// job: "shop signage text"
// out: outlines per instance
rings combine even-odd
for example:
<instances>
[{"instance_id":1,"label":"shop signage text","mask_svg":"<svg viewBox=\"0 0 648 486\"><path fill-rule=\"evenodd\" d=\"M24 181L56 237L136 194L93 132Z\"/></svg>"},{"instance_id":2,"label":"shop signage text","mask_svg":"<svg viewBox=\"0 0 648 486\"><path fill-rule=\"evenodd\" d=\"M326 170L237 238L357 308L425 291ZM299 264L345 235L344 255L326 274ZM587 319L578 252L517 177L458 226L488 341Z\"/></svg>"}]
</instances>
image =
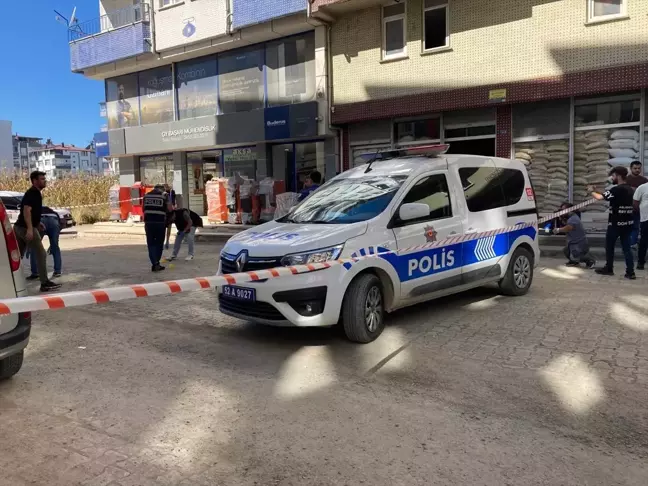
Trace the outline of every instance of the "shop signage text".
<instances>
[{"instance_id":1,"label":"shop signage text","mask_svg":"<svg viewBox=\"0 0 648 486\"><path fill-rule=\"evenodd\" d=\"M189 127L181 129L162 131L161 136L163 142L198 139L205 137L214 132L216 127L215 125L202 125L204 126L193 127Z\"/></svg>"}]
</instances>

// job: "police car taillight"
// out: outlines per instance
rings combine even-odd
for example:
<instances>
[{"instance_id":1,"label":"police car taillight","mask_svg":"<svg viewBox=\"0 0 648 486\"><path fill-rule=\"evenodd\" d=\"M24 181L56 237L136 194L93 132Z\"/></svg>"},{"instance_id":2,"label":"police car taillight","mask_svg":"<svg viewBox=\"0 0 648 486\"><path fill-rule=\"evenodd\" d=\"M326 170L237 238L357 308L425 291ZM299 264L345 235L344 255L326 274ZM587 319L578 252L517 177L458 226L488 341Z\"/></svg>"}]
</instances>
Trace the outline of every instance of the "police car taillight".
<instances>
[{"instance_id":1,"label":"police car taillight","mask_svg":"<svg viewBox=\"0 0 648 486\"><path fill-rule=\"evenodd\" d=\"M402 149L402 153L406 155L421 155L425 156L434 157L445 154L449 150L450 146L449 144L438 144L434 145L430 145L420 146L410 148Z\"/></svg>"},{"instance_id":2,"label":"police car taillight","mask_svg":"<svg viewBox=\"0 0 648 486\"><path fill-rule=\"evenodd\" d=\"M0 204L0 223L4 236L11 269L12 272L16 272L20 267L21 256L17 240L4 205L1 201Z\"/></svg>"}]
</instances>

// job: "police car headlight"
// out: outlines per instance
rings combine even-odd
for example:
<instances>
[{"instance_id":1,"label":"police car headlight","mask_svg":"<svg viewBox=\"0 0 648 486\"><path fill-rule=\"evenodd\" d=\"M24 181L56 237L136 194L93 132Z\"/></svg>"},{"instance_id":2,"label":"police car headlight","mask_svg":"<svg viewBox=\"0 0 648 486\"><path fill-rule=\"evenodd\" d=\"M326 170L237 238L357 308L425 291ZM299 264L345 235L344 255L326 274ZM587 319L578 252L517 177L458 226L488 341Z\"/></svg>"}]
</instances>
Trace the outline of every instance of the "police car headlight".
<instances>
[{"instance_id":1,"label":"police car headlight","mask_svg":"<svg viewBox=\"0 0 648 486\"><path fill-rule=\"evenodd\" d=\"M285 256L281 261L282 265L287 266L302 265L307 264L320 263L332 260L336 260L340 255L344 245L338 245L338 246L317 250L310 252L294 254Z\"/></svg>"}]
</instances>

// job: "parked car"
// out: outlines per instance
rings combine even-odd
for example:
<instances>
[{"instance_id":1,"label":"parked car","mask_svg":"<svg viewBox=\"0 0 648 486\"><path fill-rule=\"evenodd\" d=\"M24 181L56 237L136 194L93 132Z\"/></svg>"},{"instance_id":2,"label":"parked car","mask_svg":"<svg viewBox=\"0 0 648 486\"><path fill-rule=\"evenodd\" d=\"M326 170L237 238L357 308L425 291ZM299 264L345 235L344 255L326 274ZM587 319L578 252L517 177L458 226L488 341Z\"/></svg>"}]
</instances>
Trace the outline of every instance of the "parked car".
<instances>
[{"instance_id":1,"label":"parked car","mask_svg":"<svg viewBox=\"0 0 648 486\"><path fill-rule=\"evenodd\" d=\"M536 228L537 214L534 193L525 167L520 161L471 155L443 155L448 146L430 146L381 153L380 159L344 172L319 188L282 218L239 233L229 240L221 253L219 274L262 270L280 266L306 265L340 259L378 256L290 277L248 282L243 285L226 285L218 288L221 313L242 319L271 325L314 326L331 326L341 322L349 340L365 343L376 339L384 329L385 314L396 309L495 282L506 295L521 296L529 290L540 255ZM455 240L441 247L425 248L425 244L446 239ZM482 238L462 241L461 236L492 231ZM506 232L494 233L500 228L509 228Z\"/></svg>"},{"instance_id":2,"label":"parked car","mask_svg":"<svg viewBox=\"0 0 648 486\"><path fill-rule=\"evenodd\" d=\"M20 205L23 197L23 193L12 191L0 191L0 198L5 206L11 223L15 223L18 218L20 210ZM75 226L76 222L73 217L70 210L66 208L49 208L44 205L44 209L54 211L59 217L59 221L61 229L66 229Z\"/></svg>"},{"instance_id":3,"label":"parked car","mask_svg":"<svg viewBox=\"0 0 648 486\"><path fill-rule=\"evenodd\" d=\"M0 224L2 228L0 232L0 247L4 247L5 251L0 248L0 299L23 297L27 295L25 279L21 266L21 257L17 241L7 211L0 201ZM31 313L20 313L0 316L0 380L8 379L17 373L22 368L24 351L28 343L31 329Z\"/></svg>"}]
</instances>

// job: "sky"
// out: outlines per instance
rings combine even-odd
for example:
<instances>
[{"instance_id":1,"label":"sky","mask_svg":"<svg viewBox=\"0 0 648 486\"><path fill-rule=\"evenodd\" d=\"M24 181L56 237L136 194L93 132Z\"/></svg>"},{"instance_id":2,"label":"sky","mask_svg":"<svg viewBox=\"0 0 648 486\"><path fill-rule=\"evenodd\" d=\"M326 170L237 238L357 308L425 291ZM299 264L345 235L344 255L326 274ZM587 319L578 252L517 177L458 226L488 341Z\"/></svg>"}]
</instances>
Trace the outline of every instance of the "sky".
<instances>
[{"instance_id":1,"label":"sky","mask_svg":"<svg viewBox=\"0 0 648 486\"><path fill-rule=\"evenodd\" d=\"M104 100L103 82L92 80L71 72L66 26L55 21L54 8L69 19L73 6L77 6L77 18L82 22L99 17L99 0L22 0L14 1L0 0L2 4L0 19L0 69L0 119L12 121L13 132L21 135L51 138L54 142L86 146L105 122L99 115L99 102Z\"/></svg>"}]
</instances>

